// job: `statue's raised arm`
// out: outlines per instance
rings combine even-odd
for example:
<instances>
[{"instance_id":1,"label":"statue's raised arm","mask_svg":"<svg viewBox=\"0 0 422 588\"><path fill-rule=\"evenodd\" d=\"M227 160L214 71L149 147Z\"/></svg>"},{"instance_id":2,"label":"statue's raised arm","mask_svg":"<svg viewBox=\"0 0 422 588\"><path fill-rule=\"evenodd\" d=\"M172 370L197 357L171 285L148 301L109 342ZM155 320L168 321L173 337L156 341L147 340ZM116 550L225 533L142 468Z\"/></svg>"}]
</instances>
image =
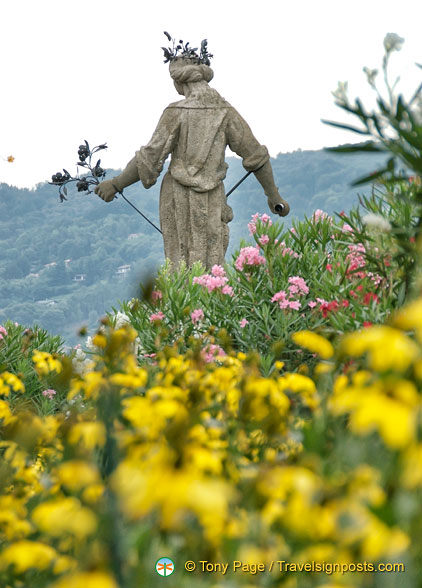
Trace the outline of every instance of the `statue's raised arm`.
<instances>
[{"instance_id":1,"label":"statue's raised arm","mask_svg":"<svg viewBox=\"0 0 422 588\"><path fill-rule=\"evenodd\" d=\"M176 265L183 259L189 266L200 260L208 270L215 264L223 264L229 240L228 224L233 218L233 211L226 201L223 182L226 175L225 150L228 146L241 157L246 170L253 172L264 189L271 212L285 216L289 211L289 204L281 198L274 181L268 150L257 141L247 123L232 106L208 85L213 77L206 40L203 40L199 53L187 44L173 42L173 48L163 48L176 91L185 98L169 105L165 110L149 143L141 148L119 176L101 183L95 191L104 201L112 201L115 193L140 180L146 189L151 187L160 175L167 157L171 154L171 162L161 184L160 201L160 222L163 235L165 255ZM282 205L281 209L275 210L278 204Z\"/></svg>"}]
</instances>

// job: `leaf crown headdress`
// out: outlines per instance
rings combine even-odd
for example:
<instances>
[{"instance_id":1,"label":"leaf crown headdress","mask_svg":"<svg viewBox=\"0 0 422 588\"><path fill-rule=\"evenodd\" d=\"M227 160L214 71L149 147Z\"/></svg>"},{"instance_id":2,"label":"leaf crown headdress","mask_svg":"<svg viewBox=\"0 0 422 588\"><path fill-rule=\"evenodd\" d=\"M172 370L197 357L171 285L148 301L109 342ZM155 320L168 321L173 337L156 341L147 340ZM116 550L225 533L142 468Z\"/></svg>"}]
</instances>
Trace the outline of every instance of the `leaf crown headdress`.
<instances>
[{"instance_id":1,"label":"leaf crown headdress","mask_svg":"<svg viewBox=\"0 0 422 588\"><path fill-rule=\"evenodd\" d=\"M164 33L169 41L172 42L173 46L168 48L162 47L165 59L164 63L172 62L177 58L189 59L198 64L210 65L210 59L214 56L208 52L207 45L207 39L202 40L200 48L200 53L198 54L198 48L193 48L189 47L189 42L185 43L181 40L177 43L175 39L172 38L168 32L164 31Z\"/></svg>"}]
</instances>

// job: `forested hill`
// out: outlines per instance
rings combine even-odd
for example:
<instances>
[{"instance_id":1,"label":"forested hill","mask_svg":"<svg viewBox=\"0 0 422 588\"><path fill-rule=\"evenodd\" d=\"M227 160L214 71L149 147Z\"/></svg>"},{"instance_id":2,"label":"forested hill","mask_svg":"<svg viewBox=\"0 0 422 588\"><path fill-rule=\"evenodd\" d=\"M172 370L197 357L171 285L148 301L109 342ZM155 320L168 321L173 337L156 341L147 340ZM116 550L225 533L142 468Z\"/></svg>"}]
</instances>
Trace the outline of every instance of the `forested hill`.
<instances>
[{"instance_id":1,"label":"forested hill","mask_svg":"<svg viewBox=\"0 0 422 588\"><path fill-rule=\"evenodd\" d=\"M30 326L35 322L52 332L64 335L69 345L77 342L77 330L82 324L94 328L98 319L118 301L135 296L139 281L164 261L161 235L145 221L121 198L107 204L94 195L84 195L69 191L68 201L60 203L57 187L44 183L33 190L19 189L0 183L0 324L8 319ZM282 195L291 205L292 214L285 221L290 224L292 217L310 216L317 207L329 212L348 210L357 203L357 189L349 187L352 181L372 171L380 161L379 157L364 155L343 156L322 151L297 151L276 156L272 163L276 182ZM234 210L228 259L242 238L248 239L247 223L255 212L268 212L266 198L252 174L228 199ZM125 190L125 195L154 222L158 224L159 182L148 191L137 184ZM245 173L239 158L228 158L229 168L226 183L227 192ZM112 178L119 171L108 170L106 178Z\"/></svg>"}]
</instances>

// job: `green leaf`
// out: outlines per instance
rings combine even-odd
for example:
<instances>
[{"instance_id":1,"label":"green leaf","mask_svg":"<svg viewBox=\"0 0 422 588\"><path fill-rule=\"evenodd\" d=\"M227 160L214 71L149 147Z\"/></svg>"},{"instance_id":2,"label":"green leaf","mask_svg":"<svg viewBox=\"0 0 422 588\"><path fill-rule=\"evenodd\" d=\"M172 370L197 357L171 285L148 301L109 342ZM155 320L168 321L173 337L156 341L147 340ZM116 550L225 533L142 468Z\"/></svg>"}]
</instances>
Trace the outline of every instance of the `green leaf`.
<instances>
[{"instance_id":1,"label":"green leaf","mask_svg":"<svg viewBox=\"0 0 422 588\"><path fill-rule=\"evenodd\" d=\"M373 141L368 141L368 142L356 144L350 144L336 147L324 148L325 151L336 152L340 153L361 152L385 152L385 149L381 145L376 143Z\"/></svg>"},{"instance_id":2,"label":"green leaf","mask_svg":"<svg viewBox=\"0 0 422 588\"><path fill-rule=\"evenodd\" d=\"M367 130L359 129L353 126L334 122L323 119L321 119L321 122L328 125L353 132L364 135L368 135L370 134Z\"/></svg>"},{"instance_id":3,"label":"green leaf","mask_svg":"<svg viewBox=\"0 0 422 588\"><path fill-rule=\"evenodd\" d=\"M397 103L396 114L396 118L399 122L403 120L403 113L406 112L407 112L407 110L403 102L402 96L400 95L399 95Z\"/></svg>"}]
</instances>

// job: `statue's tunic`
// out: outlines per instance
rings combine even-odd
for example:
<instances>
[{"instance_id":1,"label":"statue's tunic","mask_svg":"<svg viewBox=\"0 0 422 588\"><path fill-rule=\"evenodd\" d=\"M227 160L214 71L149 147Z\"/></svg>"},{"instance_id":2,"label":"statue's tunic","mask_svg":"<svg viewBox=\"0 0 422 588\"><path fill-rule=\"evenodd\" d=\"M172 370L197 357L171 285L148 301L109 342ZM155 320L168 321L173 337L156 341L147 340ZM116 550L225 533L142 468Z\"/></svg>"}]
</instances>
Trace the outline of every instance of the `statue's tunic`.
<instances>
[{"instance_id":1,"label":"statue's tunic","mask_svg":"<svg viewBox=\"0 0 422 588\"><path fill-rule=\"evenodd\" d=\"M190 266L196 261L201 261L208 270L215 264L222 264L228 245L228 223L233 217L232 209L226 204L223 182L228 167L224 159L226 146L241 157L246 170L254 171L264 165L269 158L268 149L258 143L247 124L234 108L215 92L210 97L188 98L172 104L166 108L149 143L136 152L136 161L139 177L145 187L149 188L155 183L169 154L171 154L171 163L162 183L160 197L160 221L163 234L165 256L177 265L183 259Z\"/></svg>"}]
</instances>

